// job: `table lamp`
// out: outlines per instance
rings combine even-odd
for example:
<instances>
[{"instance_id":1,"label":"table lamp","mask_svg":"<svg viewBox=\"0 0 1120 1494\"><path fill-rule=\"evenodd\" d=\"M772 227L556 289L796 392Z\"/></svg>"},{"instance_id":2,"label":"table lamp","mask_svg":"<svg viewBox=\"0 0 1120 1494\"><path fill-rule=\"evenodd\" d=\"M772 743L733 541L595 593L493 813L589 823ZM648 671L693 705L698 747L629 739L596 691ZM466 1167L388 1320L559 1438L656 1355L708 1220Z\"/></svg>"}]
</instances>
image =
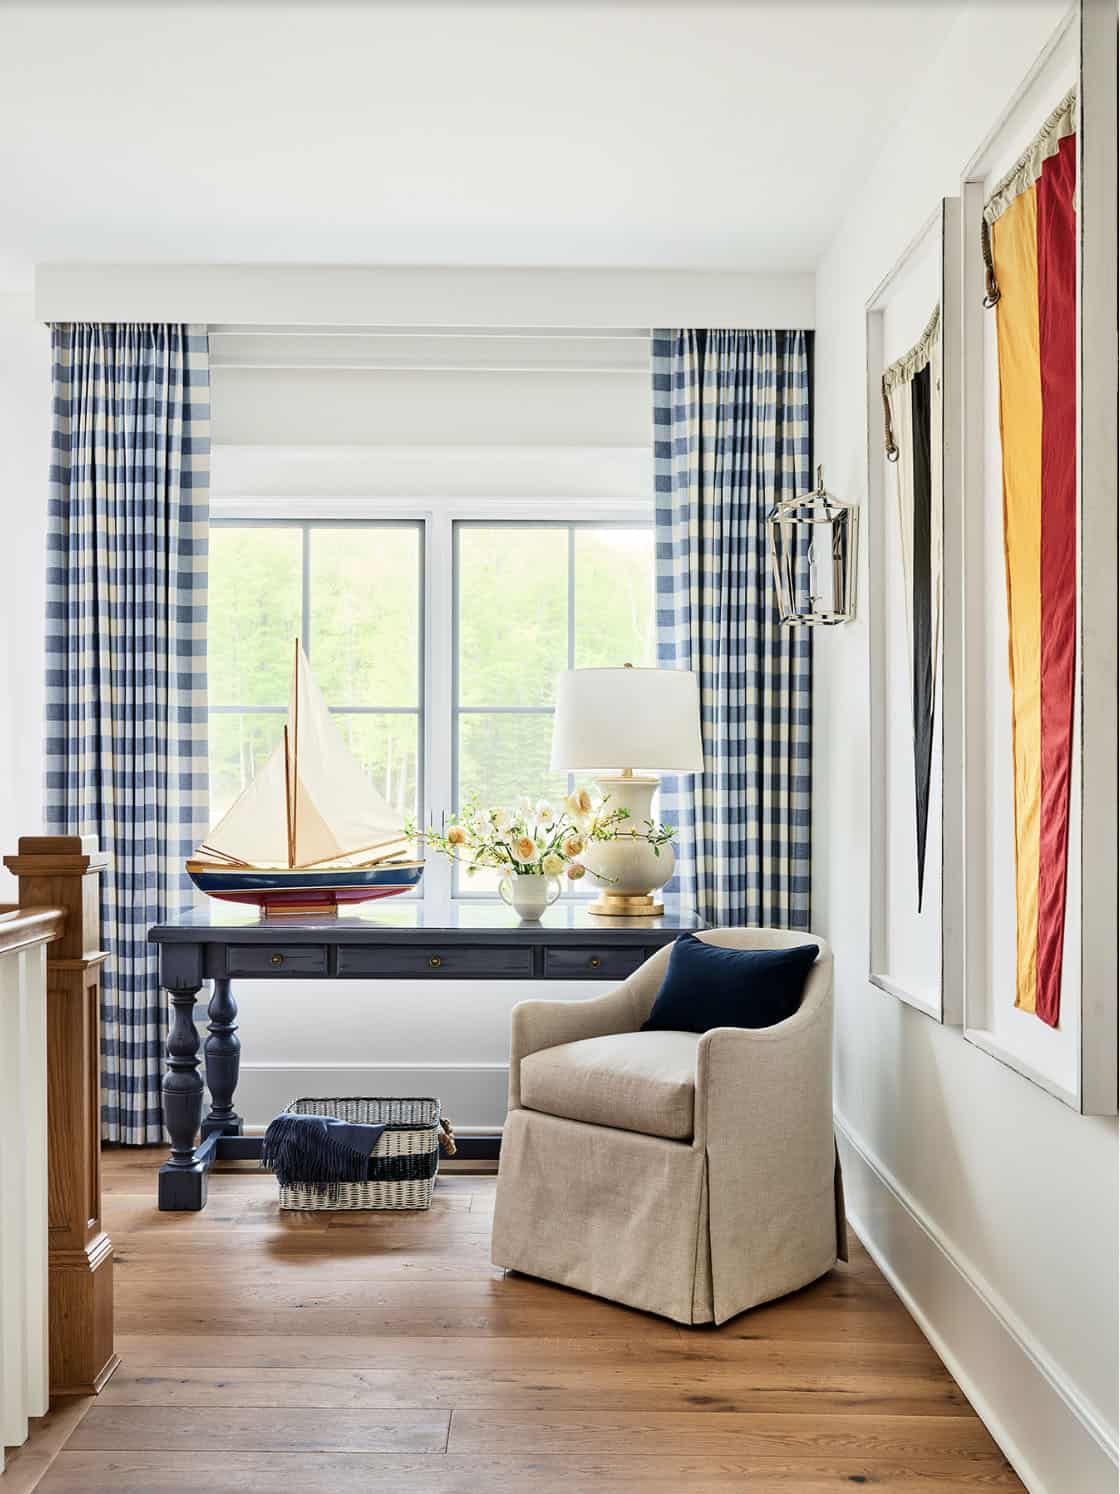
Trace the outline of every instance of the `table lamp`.
<instances>
[{"instance_id":1,"label":"table lamp","mask_svg":"<svg viewBox=\"0 0 1120 1494\"><path fill-rule=\"evenodd\" d=\"M654 916L665 910L654 894L671 878L676 860L671 845L656 851L644 834L661 772L694 773L704 769L697 676L691 671L626 666L568 670L558 676L551 763L552 771L591 771L610 807L629 809L629 817L614 840L589 843L580 859L602 892L588 911L613 916Z\"/></svg>"}]
</instances>

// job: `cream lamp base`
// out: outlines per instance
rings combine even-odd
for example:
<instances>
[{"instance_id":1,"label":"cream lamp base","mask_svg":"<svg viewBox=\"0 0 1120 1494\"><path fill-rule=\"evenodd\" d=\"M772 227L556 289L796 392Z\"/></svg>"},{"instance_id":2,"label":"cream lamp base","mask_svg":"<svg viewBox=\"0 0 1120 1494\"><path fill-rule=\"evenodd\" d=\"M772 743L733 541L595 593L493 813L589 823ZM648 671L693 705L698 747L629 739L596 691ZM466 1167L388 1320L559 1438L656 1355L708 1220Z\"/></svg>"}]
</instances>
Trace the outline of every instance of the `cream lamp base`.
<instances>
[{"instance_id":1,"label":"cream lamp base","mask_svg":"<svg viewBox=\"0 0 1120 1494\"><path fill-rule=\"evenodd\" d=\"M602 889L598 898L589 905L588 911L599 916L632 917L657 916L664 912L664 905L656 894L672 876L676 859L671 846L662 846L659 853L642 835L624 831L611 841L589 843L581 859L594 884ZM610 808L629 809L631 823L642 828L652 817L652 798L659 784L657 777L623 774L599 777L598 785Z\"/></svg>"}]
</instances>

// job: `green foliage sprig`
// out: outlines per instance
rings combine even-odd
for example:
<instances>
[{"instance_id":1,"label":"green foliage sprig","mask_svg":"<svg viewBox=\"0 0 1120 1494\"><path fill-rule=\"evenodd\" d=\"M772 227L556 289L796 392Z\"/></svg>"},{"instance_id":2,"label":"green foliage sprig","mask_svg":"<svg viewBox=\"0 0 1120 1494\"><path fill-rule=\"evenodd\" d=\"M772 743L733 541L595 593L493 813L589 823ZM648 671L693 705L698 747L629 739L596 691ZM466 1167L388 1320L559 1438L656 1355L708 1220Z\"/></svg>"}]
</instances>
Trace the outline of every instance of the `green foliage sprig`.
<instances>
[{"instance_id":1,"label":"green foliage sprig","mask_svg":"<svg viewBox=\"0 0 1120 1494\"><path fill-rule=\"evenodd\" d=\"M588 840L607 842L615 840L623 836L647 840L659 857L661 848L674 840L676 832L674 827L647 818L639 828L628 823L631 818L629 809L621 808L608 811L609 795L595 801L585 788L571 796L583 795L587 806L586 815L586 836Z\"/></svg>"}]
</instances>

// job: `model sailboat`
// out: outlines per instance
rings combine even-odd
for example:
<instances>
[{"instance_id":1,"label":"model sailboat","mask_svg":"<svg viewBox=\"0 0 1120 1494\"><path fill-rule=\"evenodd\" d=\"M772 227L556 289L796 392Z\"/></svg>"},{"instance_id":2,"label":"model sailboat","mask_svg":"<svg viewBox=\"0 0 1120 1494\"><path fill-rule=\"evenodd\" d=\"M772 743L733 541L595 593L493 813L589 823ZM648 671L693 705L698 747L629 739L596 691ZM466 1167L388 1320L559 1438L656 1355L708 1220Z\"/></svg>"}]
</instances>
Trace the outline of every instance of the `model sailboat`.
<instances>
[{"instance_id":1,"label":"model sailboat","mask_svg":"<svg viewBox=\"0 0 1120 1494\"><path fill-rule=\"evenodd\" d=\"M339 906L394 895L417 884L423 872L400 818L379 795L345 745L311 673L307 657L297 641L287 724L271 756L186 865L194 885L217 899L257 905L267 914L319 914L337 912Z\"/></svg>"}]
</instances>

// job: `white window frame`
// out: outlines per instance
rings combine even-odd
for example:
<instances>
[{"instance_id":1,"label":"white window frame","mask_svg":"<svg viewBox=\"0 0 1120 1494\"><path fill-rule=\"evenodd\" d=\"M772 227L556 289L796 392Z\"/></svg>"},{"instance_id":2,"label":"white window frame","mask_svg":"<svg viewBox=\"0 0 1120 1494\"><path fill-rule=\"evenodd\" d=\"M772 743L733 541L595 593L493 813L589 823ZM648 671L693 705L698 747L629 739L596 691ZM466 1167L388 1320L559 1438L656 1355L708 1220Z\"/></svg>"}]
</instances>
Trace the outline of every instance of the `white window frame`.
<instances>
[{"instance_id":1,"label":"white window frame","mask_svg":"<svg viewBox=\"0 0 1120 1494\"><path fill-rule=\"evenodd\" d=\"M236 524L367 523L420 523L422 527L421 670L419 796L424 819L437 825L454 813L454 721L457 636L454 531L458 522L480 525L517 524L652 527L653 499L611 500L575 499L431 499L421 502L368 497L216 497L211 504L211 522ZM425 913L437 924L453 902L493 902L495 894L454 894L453 869L444 856L428 855L420 890Z\"/></svg>"}]
</instances>

